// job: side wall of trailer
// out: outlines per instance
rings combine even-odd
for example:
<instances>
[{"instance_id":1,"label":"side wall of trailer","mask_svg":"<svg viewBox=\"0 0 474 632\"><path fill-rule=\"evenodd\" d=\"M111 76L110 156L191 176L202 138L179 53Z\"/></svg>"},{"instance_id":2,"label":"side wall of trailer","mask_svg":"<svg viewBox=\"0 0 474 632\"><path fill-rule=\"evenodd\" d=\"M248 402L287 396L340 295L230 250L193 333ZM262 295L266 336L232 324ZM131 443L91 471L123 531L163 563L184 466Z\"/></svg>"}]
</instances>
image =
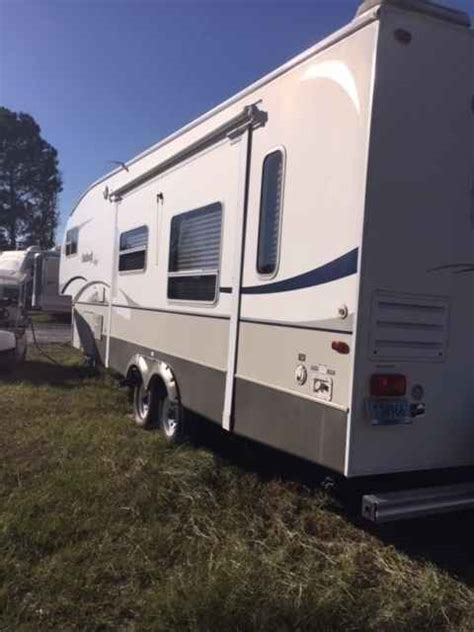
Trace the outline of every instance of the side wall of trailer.
<instances>
[{"instance_id":1,"label":"side wall of trailer","mask_svg":"<svg viewBox=\"0 0 474 632\"><path fill-rule=\"evenodd\" d=\"M347 473L352 476L390 472L461 466L474 464L474 168L473 149L474 39L472 31L436 19L387 8L382 11L377 65L368 177L367 203L363 243L355 376ZM405 424L372 425L366 408L370 378L373 373L392 373L407 376L407 399L423 413Z\"/></svg>"},{"instance_id":2,"label":"side wall of trailer","mask_svg":"<svg viewBox=\"0 0 474 632\"><path fill-rule=\"evenodd\" d=\"M143 159L93 189L85 196L68 222L68 231L78 228L77 252L62 257L62 283L75 299L75 343L105 360L110 316L110 366L123 373L135 352L167 361L175 372L184 406L221 424L223 420L230 349L236 344L232 431L341 471L344 466L353 356L339 354L331 347L334 341L352 346L358 280L357 269L364 206L374 61L378 24L374 21L311 57ZM217 203L223 208L217 295L211 302L169 299L170 236L173 220L182 214ZM104 198L105 188L112 192L210 132L254 102L268 116L266 123L253 131L250 153L244 136L220 141L127 193L115 204ZM260 274L256 268L262 189L262 171L267 157L277 150L283 157L279 246L276 270L271 274ZM114 253L115 224L117 237L146 225L148 232L145 270L116 272L119 253ZM243 261L235 261L246 187L248 200ZM229 322L236 309L236 270L242 264L241 299L237 330L233 332ZM315 389L323 380L331 392L318 393ZM113 307L110 315L109 300L111 285Z\"/></svg>"}]
</instances>

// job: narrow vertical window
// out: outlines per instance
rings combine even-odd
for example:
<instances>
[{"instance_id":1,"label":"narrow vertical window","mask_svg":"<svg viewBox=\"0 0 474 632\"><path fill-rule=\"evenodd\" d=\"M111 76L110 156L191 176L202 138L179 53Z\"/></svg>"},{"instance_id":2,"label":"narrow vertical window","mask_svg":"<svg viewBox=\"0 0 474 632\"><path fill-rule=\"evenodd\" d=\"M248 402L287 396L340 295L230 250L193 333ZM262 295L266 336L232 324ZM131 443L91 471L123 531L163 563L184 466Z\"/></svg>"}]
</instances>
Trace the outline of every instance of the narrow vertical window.
<instances>
[{"instance_id":1,"label":"narrow vertical window","mask_svg":"<svg viewBox=\"0 0 474 632\"><path fill-rule=\"evenodd\" d=\"M66 256L71 256L77 254L78 246L78 228L73 228L68 230L66 234L65 247L65 252Z\"/></svg>"},{"instance_id":2,"label":"narrow vertical window","mask_svg":"<svg viewBox=\"0 0 474 632\"><path fill-rule=\"evenodd\" d=\"M281 149L267 155L263 164L262 183L260 207L259 229L257 259L257 272L264 275L271 275L275 273L278 265L282 203L284 158Z\"/></svg>"}]
</instances>

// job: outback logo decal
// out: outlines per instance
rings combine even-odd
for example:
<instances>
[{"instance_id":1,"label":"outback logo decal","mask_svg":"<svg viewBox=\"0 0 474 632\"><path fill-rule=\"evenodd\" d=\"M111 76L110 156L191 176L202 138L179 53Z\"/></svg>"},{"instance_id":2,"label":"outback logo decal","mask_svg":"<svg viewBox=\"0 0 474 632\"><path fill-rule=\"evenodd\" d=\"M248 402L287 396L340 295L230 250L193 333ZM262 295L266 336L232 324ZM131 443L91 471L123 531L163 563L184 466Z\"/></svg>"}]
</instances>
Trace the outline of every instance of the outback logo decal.
<instances>
[{"instance_id":1,"label":"outback logo decal","mask_svg":"<svg viewBox=\"0 0 474 632\"><path fill-rule=\"evenodd\" d=\"M97 260L95 259L94 258L92 250L91 252L83 253L81 257L81 261L84 263L92 263L95 265L97 264Z\"/></svg>"}]
</instances>

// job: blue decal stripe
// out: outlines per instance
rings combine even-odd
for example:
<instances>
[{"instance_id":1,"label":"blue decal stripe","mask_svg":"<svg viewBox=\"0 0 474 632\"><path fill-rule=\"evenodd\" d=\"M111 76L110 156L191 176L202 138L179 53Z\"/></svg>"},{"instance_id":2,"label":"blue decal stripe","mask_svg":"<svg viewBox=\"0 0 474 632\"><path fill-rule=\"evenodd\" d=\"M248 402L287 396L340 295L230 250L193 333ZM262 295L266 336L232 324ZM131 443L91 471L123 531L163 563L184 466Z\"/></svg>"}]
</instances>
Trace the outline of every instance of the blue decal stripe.
<instances>
[{"instance_id":1,"label":"blue decal stripe","mask_svg":"<svg viewBox=\"0 0 474 632\"><path fill-rule=\"evenodd\" d=\"M313 287L341 279L356 273L358 262L358 247L332 261L324 265L300 275L280 281L242 288L242 294L250 295L267 294L291 291ZM227 287L220 287L221 293L231 293L233 288Z\"/></svg>"}]
</instances>

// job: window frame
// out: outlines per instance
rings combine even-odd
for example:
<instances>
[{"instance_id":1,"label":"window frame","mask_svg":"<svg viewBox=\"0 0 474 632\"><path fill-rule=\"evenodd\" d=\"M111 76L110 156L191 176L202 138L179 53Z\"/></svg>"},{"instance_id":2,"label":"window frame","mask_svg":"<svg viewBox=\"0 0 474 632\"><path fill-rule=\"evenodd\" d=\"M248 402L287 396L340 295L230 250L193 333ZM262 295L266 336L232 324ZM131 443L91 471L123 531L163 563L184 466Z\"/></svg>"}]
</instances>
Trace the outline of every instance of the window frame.
<instances>
[{"instance_id":1,"label":"window frame","mask_svg":"<svg viewBox=\"0 0 474 632\"><path fill-rule=\"evenodd\" d=\"M142 274L146 272L148 265L148 259L149 237L150 232L147 224L143 224L120 232L119 235L118 249L117 266L117 271L119 275ZM145 227L146 231L146 244L144 248L140 246L121 250L120 247L120 243L122 235ZM129 270L120 270L120 259L121 255L144 251L145 253L143 268L137 268Z\"/></svg>"},{"instance_id":2,"label":"window frame","mask_svg":"<svg viewBox=\"0 0 474 632\"><path fill-rule=\"evenodd\" d=\"M219 301L220 293L220 282L222 263L223 241L224 231L225 203L219 200L201 206L177 213L171 216L170 221L168 248L168 262L166 292L166 296L168 303L172 304L199 305L203 307L215 307ZM221 214L221 221L219 241L218 267L215 272L208 270L204 270L196 269L177 272L170 271L171 243L171 239L174 219L181 216L194 211L204 210L215 205L219 205ZM195 299L185 299L171 298L169 295L169 278L190 277L192 276L216 276L216 282L214 299L210 301Z\"/></svg>"},{"instance_id":3,"label":"window frame","mask_svg":"<svg viewBox=\"0 0 474 632\"><path fill-rule=\"evenodd\" d=\"M263 279L270 280L276 277L279 271L281 255L281 247L285 190L286 178L287 156L286 148L282 145L278 145L269 150L264 156L262 164L260 180L260 191L258 215L258 224L255 267L258 276ZM262 227L262 218L263 188L265 164L268 158L273 154L279 152L282 156L282 180L280 198L280 214L278 228L278 234L275 267L271 273L260 272L259 267L259 261L260 239Z\"/></svg>"},{"instance_id":4,"label":"window frame","mask_svg":"<svg viewBox=\"0 0 474 632\"><path fill-rule=\"evenodd\" d=\"M79 227L74 227L66 230L64 250L65 254L67 258L79 255L78 254L79 232ZM71 244L75 244L75 252L68 252L68 248ZM75 240L67 237L71 233L74 233Z\"/></svg>"}]
</instances>

